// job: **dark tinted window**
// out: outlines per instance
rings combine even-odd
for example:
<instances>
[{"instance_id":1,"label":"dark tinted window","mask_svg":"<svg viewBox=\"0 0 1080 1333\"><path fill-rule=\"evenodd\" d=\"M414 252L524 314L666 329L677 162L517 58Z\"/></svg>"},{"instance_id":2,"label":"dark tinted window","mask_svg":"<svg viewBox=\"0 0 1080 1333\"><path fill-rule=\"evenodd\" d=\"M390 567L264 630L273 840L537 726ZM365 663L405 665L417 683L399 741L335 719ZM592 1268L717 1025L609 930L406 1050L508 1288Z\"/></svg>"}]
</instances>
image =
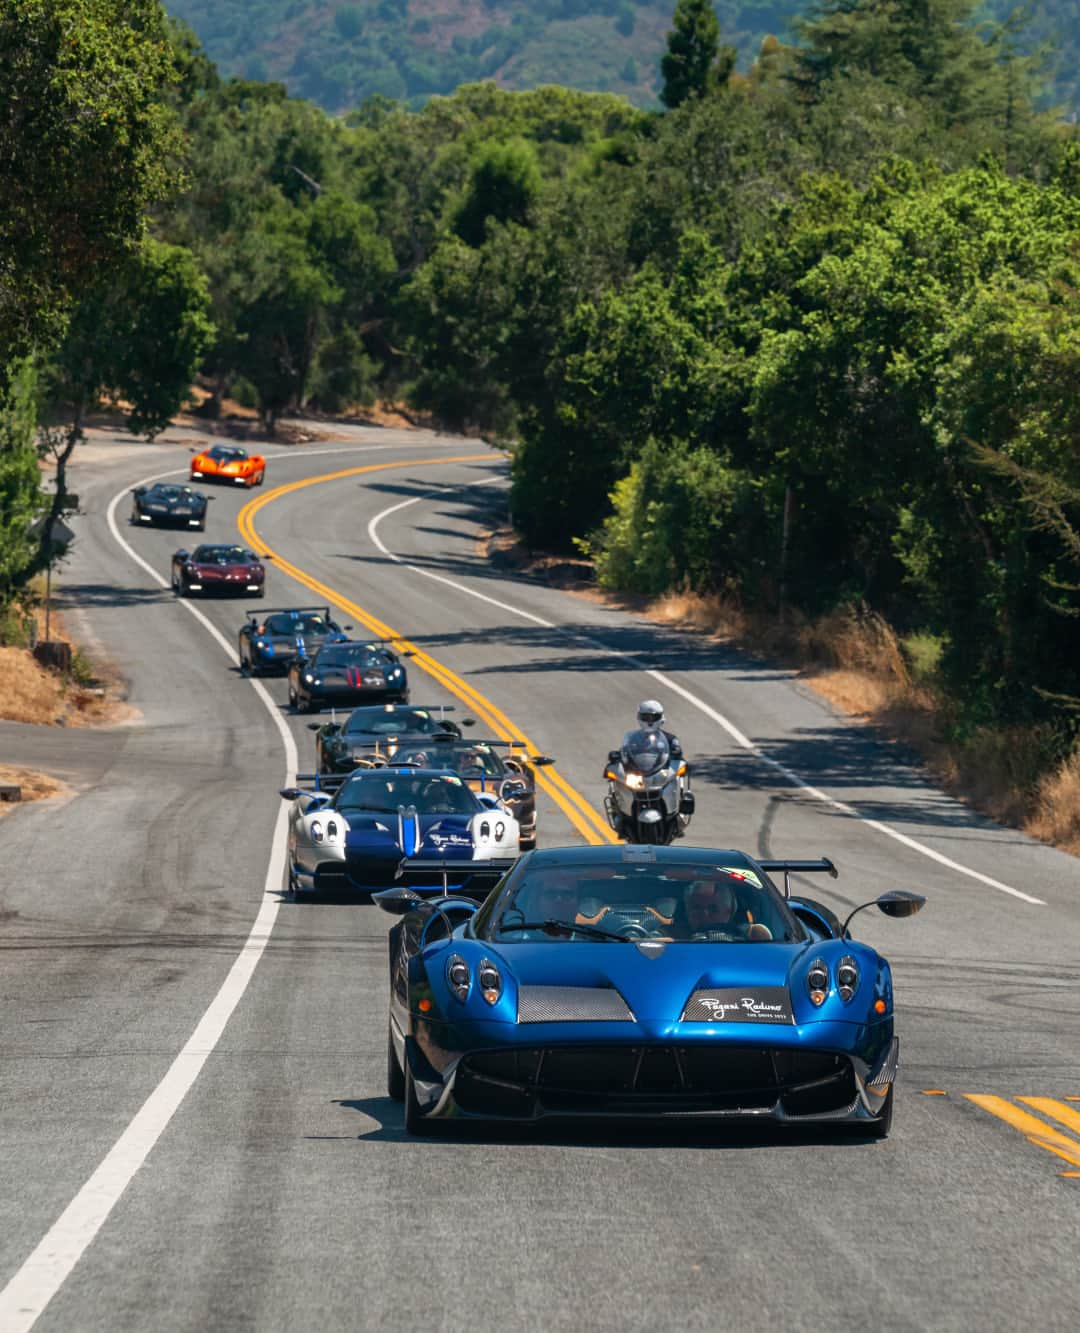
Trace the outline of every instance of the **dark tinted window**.
<instances>
[{"instance_id":1,"label":"dark tinted window","mask_svg":"<svg viewBox=\"0 0 1080 1333\"><path fill-rule=\"evenodd\" d=\"M196 563L209 564L239 564L250 563L254 561L254 555L244 548L237 546L200 546L195 550L193 559Z\"/></svg>"},{"instance_id":2,"label":"dark tinted window","mask_svg":"<svg viewBox=\"0 0 1080 1333\"><path fill-rule=\"evenodd\" d=\"M222 446L214 446L206 452L206 456L220 463L243 460L248 457L247 452L241 449Z\"/></svg>"},{"instance_id":3,"label":"dark tinted window","mask_svg":"<svg viewBox=\"0 0 1080 1333\"><path fill-rule=\"evenodd\" d=\"M475 797L459 778L448 774L418 774L399 775L374 771L350 777L339 791L335 804L345 815L351 810L395 814L402 808L413 807L421 814L474 814L479 807Z\"/></svg>"}]
</instances>

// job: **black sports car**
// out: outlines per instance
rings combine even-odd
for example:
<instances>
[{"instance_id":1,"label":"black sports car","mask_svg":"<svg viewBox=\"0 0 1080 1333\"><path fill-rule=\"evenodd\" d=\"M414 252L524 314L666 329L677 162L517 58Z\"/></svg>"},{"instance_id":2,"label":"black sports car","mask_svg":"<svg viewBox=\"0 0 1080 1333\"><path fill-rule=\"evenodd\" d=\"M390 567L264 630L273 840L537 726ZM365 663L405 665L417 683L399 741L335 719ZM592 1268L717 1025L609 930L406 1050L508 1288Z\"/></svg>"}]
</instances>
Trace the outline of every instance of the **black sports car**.
<instances>
[{"instance_id":1,"label":"black sports car","mask_svg":"<svg viewBox=\"0 0 1080 1333\"><path fill-rule=\"evenodd\" d=\"M535 778L534 768L550 765L555 761L547 755L526 755L523 742L464 739L447 733L424 738L407 738L399 743L392 760L395 766L414 765L448 770L460 776L474 791L494 794L508 807L520 825L520 850L530 850L536 844L537 820Z\"/></svg>"},{"instance_id":2,"label":"black sports car","mask_svg":"<svg viewBox=\"0 0 1080 1333\"><path fill-rule=\"evenodd\" d=\"M298 711L314 711L323 707L338 705L345 706L374 701L409 702L407 675L398 655L382 642L345 641L325 644L312 657L294 661L288 672L289 703Z\"/></svg>"},{"instance_id":3,"label":"black sports car","mask_svg":"<svg viewBox=\"0 0 1080 1333\"><path fill-rule=\"evenodd\" d=\"M259 556L247 548L233 545L200 545L192 553L181 549L172 556L172 587L177 596L188 596L199 593L215 593L227 595L249 595L262 596L264 591L265 569Z\"/></svg>"},{"instance_id":4,"label":"black sports car","mask_svg":"<svg viewBox=\"0 0 1080 1333\"><path fill-rule=\"evenodd\" d=\"M282 608L248 612L249 620L239 629L238 640L239 667L243 672L253 675L278 671L284 673L295 660L312 656L324 643L348 641L345 630L332 619L328 607L307 607L303 608Z\"/></svg>"},{"instance_id":5,"label":"black sports car","mask_svg":"<svg viewBox=\"0 0 1080 1333\"><path fill-rule=\"evenodd\" d=\"M392 758L403 741L422 740L439 734L459 739L462 733L456 724L443 716L443 707L404 706L389 704L379 707L372 706L356 708L343 723L308 724L316 733L317 766L319 773L350 773L361 762L370 761L373 756Z\"/></svg>"},{"instance_id":6,"label":"black sports car","mask_svg":"<svg viewBox=\"0 0 1080 1333\"><path fill-rule=\"evenodd\" d=\"M200 531L205 529L208 496L188 486L158 483L151 486L135 488L132 492L133 499L131 521L135 525L146 525L177 526Z\"/></svg>"}]
</instances>

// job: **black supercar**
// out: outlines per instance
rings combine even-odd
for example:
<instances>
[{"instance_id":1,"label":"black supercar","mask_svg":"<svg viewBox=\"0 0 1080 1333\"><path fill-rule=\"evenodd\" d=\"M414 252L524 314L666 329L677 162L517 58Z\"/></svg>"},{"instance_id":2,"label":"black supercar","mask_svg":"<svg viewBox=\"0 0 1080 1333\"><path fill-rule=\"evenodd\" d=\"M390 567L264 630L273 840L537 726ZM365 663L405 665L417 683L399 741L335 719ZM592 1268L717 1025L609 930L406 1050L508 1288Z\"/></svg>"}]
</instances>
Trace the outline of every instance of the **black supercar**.
<instances>
[{"instance_id":1,"label":"black supercar","mask_svg":"<svg viewBox=\"0 0 1080 1333\"><path fill-rule=\"evenodd\" d=\"M158 483L151 486L138 487L132 490L133 503L130 522L137 526L158 526L179 527L199 531L205 530L207 509L209 497L189 486Z\"/></svg>"}]
</instances>

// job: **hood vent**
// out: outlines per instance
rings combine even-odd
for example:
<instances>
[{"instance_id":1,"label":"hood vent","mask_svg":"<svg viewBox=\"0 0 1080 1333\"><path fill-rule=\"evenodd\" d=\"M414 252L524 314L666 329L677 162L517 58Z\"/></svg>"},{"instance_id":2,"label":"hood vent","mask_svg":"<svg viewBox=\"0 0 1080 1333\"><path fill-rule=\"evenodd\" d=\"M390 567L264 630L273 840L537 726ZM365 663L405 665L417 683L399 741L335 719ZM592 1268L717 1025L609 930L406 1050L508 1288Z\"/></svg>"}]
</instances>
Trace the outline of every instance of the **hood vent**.
<instances>
[{"instance_id":1,"label":"hood vent","mask_svg":"<svg viewBox=\"0 0 1080 1333\"><path fill-rule=\"evenodd\" d=\"M574 987L531 985L519 986L518 1010L518 1023L524 1023L612 1021L617 1022L634 1022L634 1016L618 991L607 987Z\"/></svg>"}]
</instances>

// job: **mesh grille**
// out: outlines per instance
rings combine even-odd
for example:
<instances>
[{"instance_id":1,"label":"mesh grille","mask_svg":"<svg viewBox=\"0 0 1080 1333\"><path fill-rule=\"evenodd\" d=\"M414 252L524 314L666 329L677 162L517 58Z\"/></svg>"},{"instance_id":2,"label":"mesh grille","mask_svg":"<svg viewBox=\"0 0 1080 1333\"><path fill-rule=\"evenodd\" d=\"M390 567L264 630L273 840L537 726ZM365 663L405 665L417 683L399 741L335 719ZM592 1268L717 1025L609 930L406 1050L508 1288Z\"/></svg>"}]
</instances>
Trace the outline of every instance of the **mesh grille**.
<instances>
[{"instance_id":1,"label":"mesh grille","mask_svg":"<svg viewBox=\"0 0 1080 1333\"><path fill-rule=\"evenodd\" d=\"M518 1023L568 1022L577 1021L612 1021L633 1022L633 1016L621 995L612 988L524 985L519 988Z\"/></svg>"}]
</instances>

